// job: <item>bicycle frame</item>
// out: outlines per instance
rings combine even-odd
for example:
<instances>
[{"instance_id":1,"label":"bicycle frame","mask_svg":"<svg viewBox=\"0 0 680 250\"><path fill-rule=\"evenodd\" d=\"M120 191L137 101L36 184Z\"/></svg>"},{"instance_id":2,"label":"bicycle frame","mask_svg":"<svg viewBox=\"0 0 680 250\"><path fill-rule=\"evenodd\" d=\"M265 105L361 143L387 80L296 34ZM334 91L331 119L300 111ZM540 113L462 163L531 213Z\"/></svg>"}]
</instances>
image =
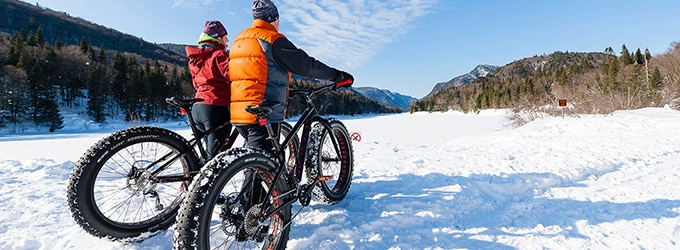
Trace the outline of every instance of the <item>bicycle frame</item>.
<instances>
[{"instance_id":1,"label":"bicycle frame","mask_svg":"<svg viewBox=\"0 0 680 250\"><path fill-rule=\"evenodd\" d=\"M322 116L313 101L318 101L317 94L333 91L341 87L348 87L353 83L349 80L311 88L289 90L288 97L303 96L307 104L300 118L292 126L283 120L287 135L275 130L277 123L270 123L268 118L275 107L280 107L281 102L266 102L244 107L246 111L254 115L256 123L248 126L264 126L257 130L266 130L265 135L270 144L265 148L249 147L229 149L207 164L202 172L194 180L186 200L181 206L177 217L180 224L176 232L176 243L182 248L202 248L213 245L239 247L244 246L248 248L263 244L272 248L283 248L287 241L292 223L304 208L309 206L312 197L317 197L321 201L333 205L345 198L351 182L353 163L353 151L346 127L339 120ZM294 202L299 202L300 208L291 214Z\"/></svg>"},{"instance_id":2,"label":"bicycle frame","mask_svg":"<svg viewBox=\"0 0 680 250\"><path fill-rule=\"evenodd\" d=\"M282 180L281 176L286 169L284 148L280 145L287 145L293 137L302 128L302 134L300 140L300 146L297 156L293 175L295 180L296 188L272 198L279 199L285 196L293 194L292 198L286 199L282 205L272 209L268 206L262 206L262 213L266 218L273 215L282 209L301 199L303 195L309 195L317 181L325 180L331 177L316 176L311 184L299 185L302 180L302 174L307 154L307 145L313 122L317 122L323 125L328 131L332 131L330 124L326 119L320 116L312 101L313 96L317 93L323 92L337 86L336 85L326 85L305 90L295 90L293 96L305 94L307 105L300 118L293 127L290 134L280 144L275 138L268 122L266 124L270 135L268 138L272 143L279 159L279 167L274 177L274 183ZM334 136L331 136L335 150L339 150L339 144ZM269 189L265 197L272 197L272 189ZM258 119L266 119L266 115L262 116L258 114Z\"/></svg>"},{"instance_id":3,"label":"bicycle frame","mask_svg":"<svg viewBox=\"0 0 680 250\"><path fill-rule=\"evenodd\" d=\"M161 172L170 164L195 148L198 148L199 158L199 163L202 165L206 163L207 159L207 152L202 143L200 143L202 139L211 134L218 129L222 129L228 125L228 122L217 127L208 130L204 132L199 130L191 113L192 105L196 102L202 101L202 99L181 99L176 97L166 98L166 102L181 109L183 113L187 115L190 127L194 137L188 141L190 147L184 151L181 152L153 171L151 171L151 177L160 183L174 182L189 181L199 171L190 171L188 176L182 175L156 176ZM224 143L218 148L218 152L232 147L239 134L237 130L233 129L231 133ZM173 153L168 153L144 168L148 170L160 163L167 160Z\"/></svg>"},{"instance_id":4,"label":"bicycle frame","mask_svg":"<svg viewBox=\"0 0 680 250\"><path fill-rule=\"evenodd\" d=\"M226 126L225 124L214 129L209 130L204 133L199 131L201 135L196 134L196 136L189 141L190 148L177 154L165 163L153 171L151 171L152 178L160 183L190 181L191 179L198 171L189 171L189 176L182 175L156 176L157 174L161 172L170 164L186 154L194 148L198 146L200 154L199 160L201 165L205 164L207 159L207 155L205 150L200 142L201 139L211 133L216 129ZM218 152L225 148L230 148L240 133L234 128L232 132ZM170 156L175 153L168 153L145 167L147 170L166 160ZM195 126L191 126L192 130L194 130Z\"/></svg>"}]
</instances>

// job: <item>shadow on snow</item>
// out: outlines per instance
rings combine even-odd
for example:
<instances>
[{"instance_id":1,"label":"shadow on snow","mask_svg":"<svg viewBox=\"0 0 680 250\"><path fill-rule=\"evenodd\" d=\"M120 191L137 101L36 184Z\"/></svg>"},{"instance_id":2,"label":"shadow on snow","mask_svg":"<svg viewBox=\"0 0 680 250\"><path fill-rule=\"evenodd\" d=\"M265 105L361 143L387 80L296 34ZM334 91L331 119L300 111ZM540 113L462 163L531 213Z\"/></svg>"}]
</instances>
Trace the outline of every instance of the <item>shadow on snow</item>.
<instances>
[{"instance_id":1,"label":"shadow on snow","mask_svg":"<svg viewBox=\"0 0 680 250\"><path fill-rule=\"evenodd\" d=\"M579 233L577 222L584 221L592 225L622 220L653 219L677 217L678 213L671 210L680 206L680 200L666 200L660 199L643 202L617 203L605 201L592 202L567 199L553 199L540 196L549 188L570 187L578 186L572 181L564 181L561 177L548 173L534 174L519 174L502 177L487 175L475 175L466 177L431 174L423 176L408 174L400 176L395 180L353 183L350 192L344 201L334 206L312 205L312 210L331 214L319 223L294 223L290 238L305 238L296 245L301 248L326 247L333 249L354 246L364 249L385 249L396 246L406 249L439 247L454 248L479 248L512 249L513 247L496 242L497 237L521 237L526 235L559 236L566 238L582 238L587 240L588 236ZM345 241L336 241L339 234L344 234ZM538 188L535 182L549 183ZM336 239L330 238L334 234Z\"/></svg>"}]
</instances>

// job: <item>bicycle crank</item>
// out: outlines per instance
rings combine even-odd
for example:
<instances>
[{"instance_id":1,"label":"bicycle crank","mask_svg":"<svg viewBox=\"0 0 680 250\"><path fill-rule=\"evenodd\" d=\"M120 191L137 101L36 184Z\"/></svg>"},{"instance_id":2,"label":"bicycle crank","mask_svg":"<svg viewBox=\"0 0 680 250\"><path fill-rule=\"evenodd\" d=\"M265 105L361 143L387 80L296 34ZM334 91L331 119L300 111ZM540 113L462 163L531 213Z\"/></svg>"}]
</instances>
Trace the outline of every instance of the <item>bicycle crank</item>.
<instances>
[{"instance_id":1,"label":"bicycle crank","mask_svg":"<svg viewBox=\"0 0 680 250\"><path fill-rule=\"evenodd\" d=\"M298 198L299 196L299 201L302 206L308 206L311 200L311 196L312 192L311 191L313 187L313 185L303 184L299 187L297 194Z\"/></svg>"}]
</instances>

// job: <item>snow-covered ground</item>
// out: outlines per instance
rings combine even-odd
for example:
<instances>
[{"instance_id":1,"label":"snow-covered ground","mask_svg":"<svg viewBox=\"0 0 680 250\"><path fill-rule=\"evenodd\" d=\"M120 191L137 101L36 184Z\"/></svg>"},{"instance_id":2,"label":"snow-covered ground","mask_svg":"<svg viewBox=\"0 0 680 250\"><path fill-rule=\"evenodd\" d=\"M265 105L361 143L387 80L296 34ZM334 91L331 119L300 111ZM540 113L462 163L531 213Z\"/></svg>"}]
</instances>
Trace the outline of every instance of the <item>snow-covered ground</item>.
<instances>
[{"instance_id":1,"label":"snow-covered ground","mask_svg":"<svg viewBox=\"0 0 680 250\"><path fill-rule=\"evenodd\" d=\"M348 197L338 205L330 206L315 203L304 209L292 226L288 249L612 249L680 249L680 112L666 108L647 108L633 111L620 111L607 116L553 117L537 120L518 128L509 127L505 111L484 111L479 114L463 114L458 112L405 114L340 118L351 132L360 132L362 141L354 142L355 164L354 178ZM102 130L86 122L74 122L68 116L65 129L56 133L0 134L0 249L171 249L173 230L168 230L142 242L125 244L93 237L80 228L71 217L65 198L69 174L80 156L96 141L122 126L110 126ZM175 124L173 128L187 134L189 129Z\"/></svg>"}]
</instances>

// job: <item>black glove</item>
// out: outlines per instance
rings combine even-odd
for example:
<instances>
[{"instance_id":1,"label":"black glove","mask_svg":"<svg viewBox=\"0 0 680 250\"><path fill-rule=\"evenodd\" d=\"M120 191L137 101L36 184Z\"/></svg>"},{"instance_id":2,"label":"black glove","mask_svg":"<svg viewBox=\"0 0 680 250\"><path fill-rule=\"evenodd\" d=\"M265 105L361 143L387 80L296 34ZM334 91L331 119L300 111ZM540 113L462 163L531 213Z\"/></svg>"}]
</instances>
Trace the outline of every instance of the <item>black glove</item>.
<instances>
[{"instance_id":1,"label":"black glove","mask_svg":"<svg viewBox=\"0 0 680 250\"><path fill-rule=\"evenodd\" d=\"M337 83L342 82L349 80L349 84L343 85L346 86L350 86L352 85L354 81L354 77L350 74L346 72L335 69L337 75L335 79L333 79L333 82Z\"/></svg>"}]
</instances>

